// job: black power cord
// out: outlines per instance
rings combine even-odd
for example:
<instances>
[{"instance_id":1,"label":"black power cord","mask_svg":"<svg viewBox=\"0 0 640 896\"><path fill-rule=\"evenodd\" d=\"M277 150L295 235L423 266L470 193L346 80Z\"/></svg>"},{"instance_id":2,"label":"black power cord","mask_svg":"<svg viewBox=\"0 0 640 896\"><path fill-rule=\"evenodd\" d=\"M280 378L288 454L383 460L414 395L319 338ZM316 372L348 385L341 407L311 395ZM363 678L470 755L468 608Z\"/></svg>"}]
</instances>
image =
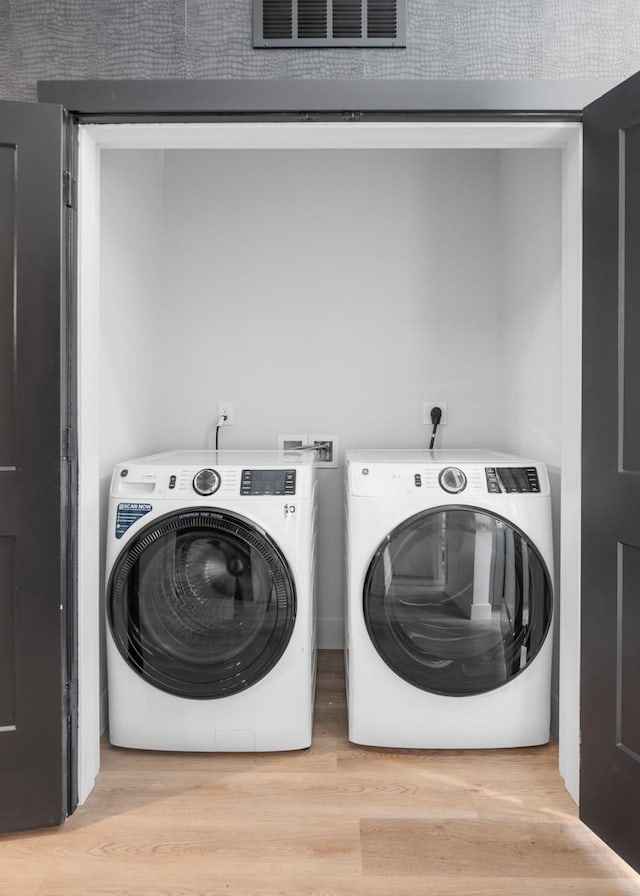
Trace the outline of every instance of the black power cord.
<instances>
[{"instance_id":1,"label":"black power cord","mask_svg":"<svg viewBox=\"0 0 640 896\"><path fill-rule=\"evenodd\" d=\"M219 432L220 428L227 419L227 415L221 415L216 426L215 433L215 451L218 452L219 438Z\"/></svg>"},{"instance_id":2,"label":"black power cord","mask_svg":"<svg viewBox=\"0 0 640 896\"><path fill-rule=\"evenodd\" d=\"M437 429L442 417L442 411L440 407L436 406L431 409L431 419L433 426L429 448L430 450L434 448L435 441Z\"/></svg>"}]
</instances>

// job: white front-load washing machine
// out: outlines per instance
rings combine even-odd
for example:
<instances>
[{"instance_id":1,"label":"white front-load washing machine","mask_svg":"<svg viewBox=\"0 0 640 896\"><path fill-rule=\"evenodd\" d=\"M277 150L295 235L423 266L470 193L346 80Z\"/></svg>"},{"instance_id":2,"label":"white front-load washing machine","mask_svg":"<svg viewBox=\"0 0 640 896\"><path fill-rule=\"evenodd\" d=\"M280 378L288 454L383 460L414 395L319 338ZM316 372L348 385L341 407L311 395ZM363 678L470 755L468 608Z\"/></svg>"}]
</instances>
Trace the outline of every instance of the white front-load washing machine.
<instances>
[{"instance_id":1,"label":"white front-load washing machine","mask_svg":"<svg viewBox=\"0 0 640 896\"><path fill-rule=\"evenodd\" d=\"M349 739L367 745L415 748L491 748L537 745L549 741L553 598L553 551L550 487L545 466L533 460L485 451L444 451L362 450L347 452L347 583L345 656Z\"/></svg>"},{"instance_id":2,"label":"white front-load washing machine","mask_svg":"<svg viewBox=\"0 0 640 896\"><path fill-rule=\"evenodd\" d=\"M315 463L309 453L177 451L127 461L116 466L111 481L107 546L107 654L110 741L117 746L148 749L207 751L262 751L302 749L311 744L316 661L315 589L317 506Z\"/></svg>"}]
</instances>

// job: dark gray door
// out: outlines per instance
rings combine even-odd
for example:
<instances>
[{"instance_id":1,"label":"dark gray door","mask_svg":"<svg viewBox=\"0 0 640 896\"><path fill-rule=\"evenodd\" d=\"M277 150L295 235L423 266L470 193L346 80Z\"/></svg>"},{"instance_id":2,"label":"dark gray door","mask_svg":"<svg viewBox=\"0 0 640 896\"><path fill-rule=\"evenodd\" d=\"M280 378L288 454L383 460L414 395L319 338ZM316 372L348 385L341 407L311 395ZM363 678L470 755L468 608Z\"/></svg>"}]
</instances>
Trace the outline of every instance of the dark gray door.
<instances>
[{"instance_id":1,"label":"dark gray door","mask_svg":"<svg viewBox=\"0 0 640 896\"><path fill-rule=\"evenodd\" d=\"M640 871L640 828L637 821L640 802L640 75L635 76L586 108L584 118L584 244L582 608L581 709L581 779L580 810L582 820L630 864Z\"/></svg>"},{"instance_id":2,"label":"dark gray door","mask_svg":"<svg viewBox=\"0 0 640 896\"><path fill-rule=\"evenodd\" d=\"M64 122L61 106L0 102L0 832L59 824L70 811L71 789L68 712L67 615L70 611L66 578L66 498L68 476L63 458L67 415L66 376L60 376L65 362L66 322L61 301L66 268L62 252L67 218L63 196Z\"/></svg>"}]
</instances>

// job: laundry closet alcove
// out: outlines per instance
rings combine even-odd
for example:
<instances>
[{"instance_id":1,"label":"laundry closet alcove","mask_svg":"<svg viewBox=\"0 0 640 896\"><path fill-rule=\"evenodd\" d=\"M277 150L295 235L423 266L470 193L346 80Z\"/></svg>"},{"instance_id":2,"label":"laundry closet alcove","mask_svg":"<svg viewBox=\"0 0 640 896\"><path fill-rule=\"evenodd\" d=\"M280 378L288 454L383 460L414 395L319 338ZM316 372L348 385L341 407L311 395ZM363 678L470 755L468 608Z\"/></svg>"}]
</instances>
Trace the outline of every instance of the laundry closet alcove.
<instances>
[{"instance_id":1,"label":"laundry closet alcove","mask_svg":"<svg viewBox=\"0 0 640 896\"><path fill-rule=\"evenodd\" d=\"M95 648L102 624L102 567L108 481L115 462L161 449L210 447L218 400L234 401L235 424L222 430L223 448L272 448L280 433L335 433L347 447L426 447L428 429L422 422L422 400L447 400L449 421L438 434L444 447L487 447L533 457L547 464L553 485L559 618L553 708L560 741L560 770L572 795L577 799L579 742L579 628L581 244L581 126L573 121L283 122L80 124L78 221L79 245L79 797L86 799L99 768L99 735L105 720L104 664ZM343 483L341 470L320 470L319 647L341 647L344 586L342 571Z\"/></svg>"}]
</instances>

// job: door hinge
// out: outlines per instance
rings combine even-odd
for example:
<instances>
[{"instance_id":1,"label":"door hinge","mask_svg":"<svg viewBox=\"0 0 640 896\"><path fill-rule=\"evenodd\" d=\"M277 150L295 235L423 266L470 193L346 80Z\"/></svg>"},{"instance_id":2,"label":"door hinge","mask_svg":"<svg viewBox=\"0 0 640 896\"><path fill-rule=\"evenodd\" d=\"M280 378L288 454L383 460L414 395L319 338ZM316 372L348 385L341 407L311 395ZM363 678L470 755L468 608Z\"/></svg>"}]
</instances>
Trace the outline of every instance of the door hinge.
<instances>
[{"instance_id":1,"label":"door hinge","mask_svg":"<svg viewBox=\"0 0 640 896\"><path fill-rule=\"evenodd\" d=\"M63 715L68 718L76 715L78 707L77 689L71 681L65 682L63 698Z\"/></svg>"},{"instance_id":2,"label":"door hinge","mask_svg":"<svg viewBox=\"0 0 640 896\"><path fill-rule=\"evenodd\" d=\"M72 209L76 209L77 199L77 182L71 171L65 170L63 173L63 182L64 202L66 207Z\"/></svg>"},{"instance_id":3,"label":"door hinge","mask_svg":"<svg viewBox=\"0 0 640 896\"><path fill-rule=\"evenodd\" d=\"M74 442L72 430L69 428L63 429L62 438L62 460L66 462L70 461L74 456Z\"/></svg>"}]
</instances>

